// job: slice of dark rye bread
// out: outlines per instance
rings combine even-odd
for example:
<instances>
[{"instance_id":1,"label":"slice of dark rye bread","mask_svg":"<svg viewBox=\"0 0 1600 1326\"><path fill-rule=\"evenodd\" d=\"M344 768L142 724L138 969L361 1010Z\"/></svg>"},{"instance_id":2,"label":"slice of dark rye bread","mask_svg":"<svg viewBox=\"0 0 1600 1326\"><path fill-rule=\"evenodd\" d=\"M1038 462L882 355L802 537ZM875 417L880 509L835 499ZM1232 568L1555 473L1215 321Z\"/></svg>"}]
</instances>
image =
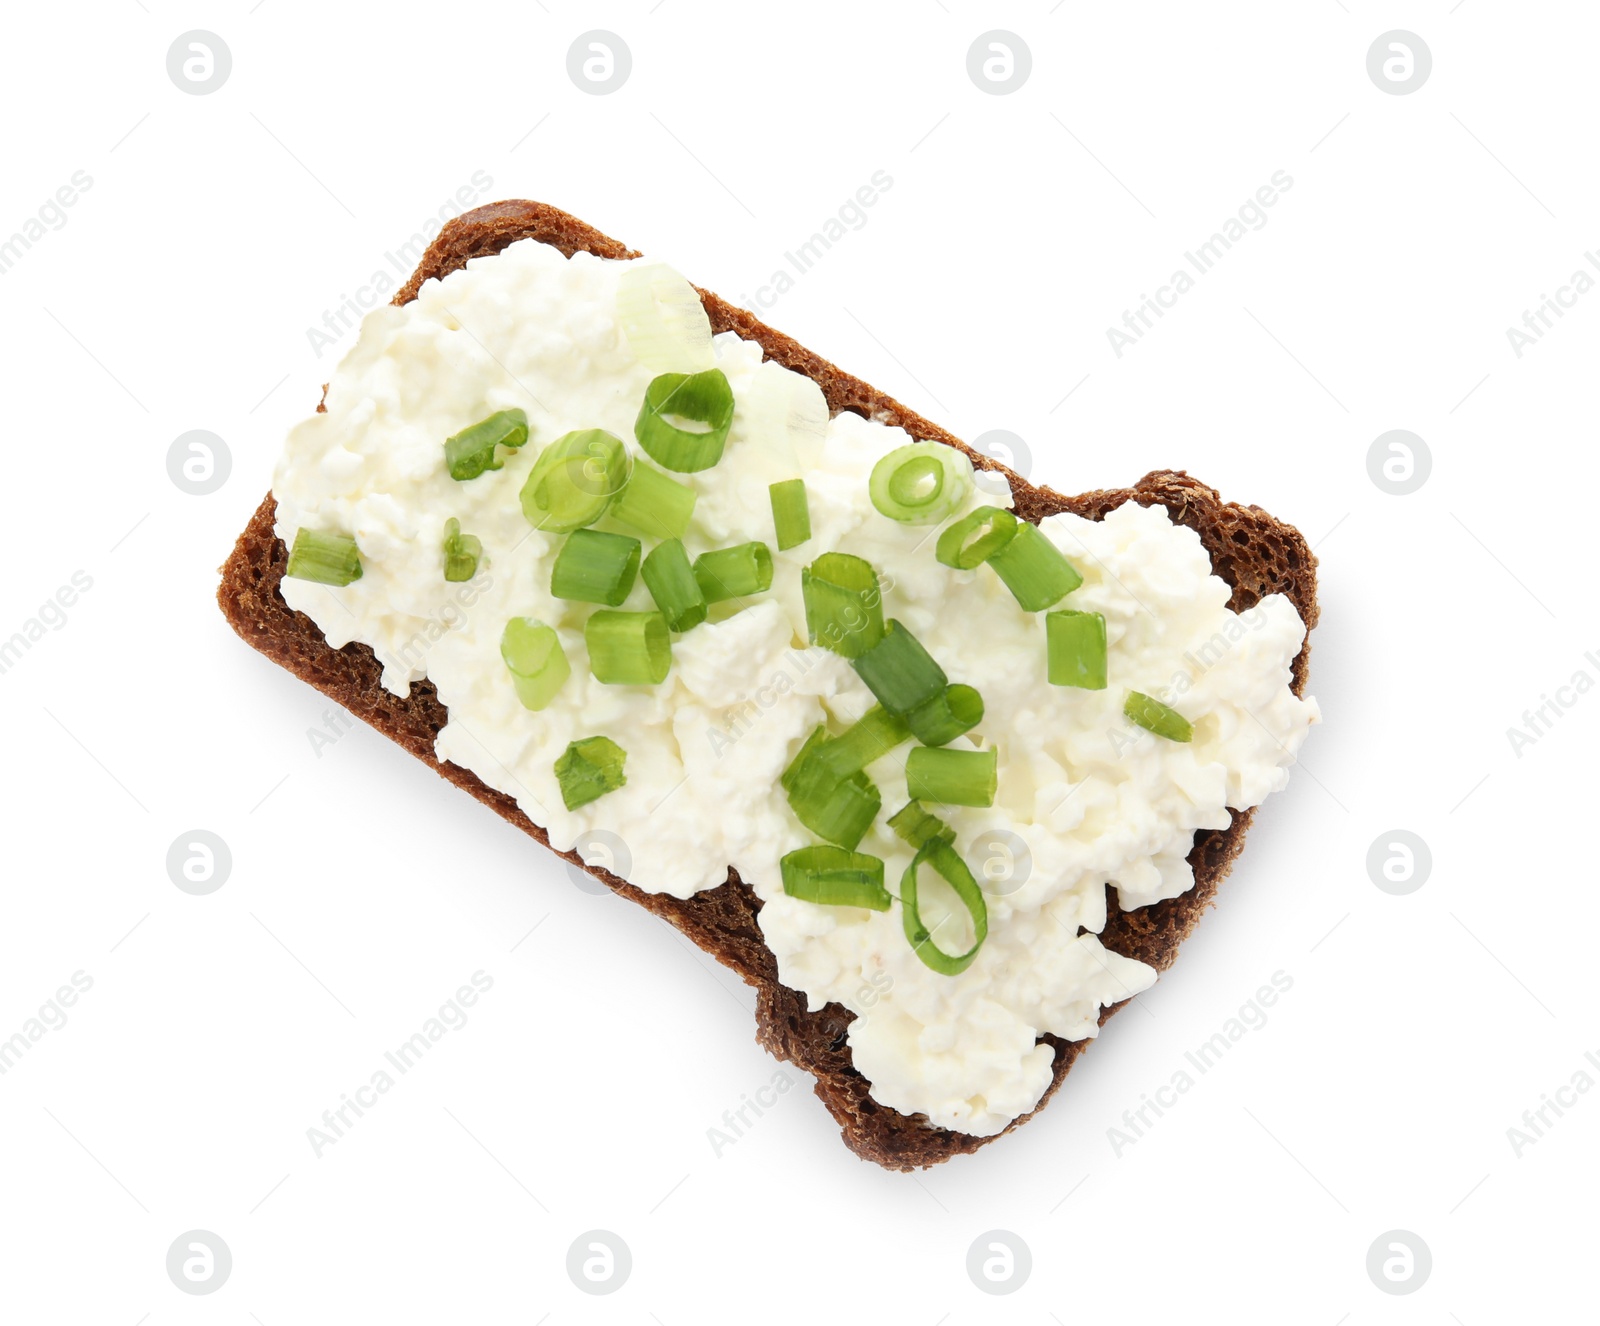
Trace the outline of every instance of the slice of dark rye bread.
<instances>
[{"instance_id":1,"label":"slice of dark rye bread","mask_svg":"<svg viewBox=\"0 0 1600 1326\"><path fill-rule=\"evenodd\" d=\"M834 414L848 410L959 448L981 468L1000 471L1011 485L1018 514L1033 520L1062 511L1097 520L1126 501L1165 506L1173 520L1197 531L1217 573L1233 589L1229 607L1241 612L1275 591L1289 597L1309 630L1318 621L1314 558L1301 533L1257 508L1223 503L1215 491L1180 471L1151 472L1133 487L1069 497L1028 483L1010 470L974 452L951 434L708 291L700 291L714 332L732 331L762 346L765 356L816 381ZM610 888L664 918L757 989L757 1041L773 1054L814 1074L817 1094L843 1130L845 1144L865 1159L902 1172L930 1166L995 1140L951 1131L875 1102L854 1064L844 1035L853 1015L836 1003L808 1012L806 996L782 985L757 923L761 902L731 869L726 883L685 900L642 891L602 869L583 867ZM470 771L436 758L433 744L448 715L430 680L416 682L403 700L380 685L381 667L370 647L355 642L333 650L310 618L287 607L278 591L287 553L274 531L275 501L268 493L222 568L218 601L230 624L245 641L335 700L547 847L547 833L523 814L514 799L488 787ZM409 303L421 285L527 237L549 244L568 256L582 250L607 259L640 255L561 210L531 201L507 201L478 208L446 224L393 302ZM1196 886L1177 898L1124 913L1109 890L1105 947L1165 970L1243 847L1253 811L1234 811L1229 829L1198 831L1190 858ZM1042 1109L1088 1042L1046 1037L1056 1052L1053 1081L1037 1108ZM1292 689L1304 694L1309 643L1293 663ZM1104 1009L1101 1024L1122 1006ZM560 854L582 867L575 853Z\"/></svg>"}]
</instances>

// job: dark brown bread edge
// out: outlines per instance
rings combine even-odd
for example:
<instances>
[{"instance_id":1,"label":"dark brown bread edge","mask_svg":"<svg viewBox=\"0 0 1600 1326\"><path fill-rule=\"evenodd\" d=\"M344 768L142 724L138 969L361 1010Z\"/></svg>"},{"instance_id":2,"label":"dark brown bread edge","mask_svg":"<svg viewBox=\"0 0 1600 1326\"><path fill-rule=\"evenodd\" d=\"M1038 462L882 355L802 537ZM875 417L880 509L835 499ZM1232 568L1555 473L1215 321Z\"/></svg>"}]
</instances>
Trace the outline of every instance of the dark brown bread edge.
<instances>
[{"instance_id":1,"label":"dark brown bread edge","mask_svg":"<svg viewBox=\"0 0 1600 1326\"><path fill-rule=\"evenodd\" d=\"M1223 503L1215 491L1180 471L1152 472L1131 488L1067 496L1034 485L970 449L956 437L709 292L701 291L712 326L760 343L767 357L816 380L835 414L847 410L902 427L914 437L956 445L979 466L1006 474L1020 514L1032 520L1066 510L1094 520L1127 501L1164 505L1174 521L1196 530L1211 557L1214 571L1234 589L1229 606L1241 612L1272 592L1283 593L1295 604L1309 631L1317 622L1315 559L1300 532L1255 507ZM585 866L594 877L672 924L757 989L758 1043L816 1076L816 1092L840 1126L847 1145L863 1158L902 1172L930 1166L994 1141L946 1130L876 1103L853 1065L844 1035L853 1015L835 1003L810 1013L804 995L783 986L756 922L761 903L733 870L725 884L686 900L646 893L604 870ZM414 684L404 700L381 687L381 666L368 646L353 643L335 651L308 616L289 610L278 591L287 553L274 533L275 501L267 494L224 565L217 599L230 625L246 642L335 700L547 847L547 833L521 812L513 799L490 788L469 771L435 758L433 741L447 719L430 681ZM550 244L569 256L581 250L612 259L639 255L565 212L531 201L507 201L476 209L446 224L393 302L408 303L426 279L441 277L525 237ZM1228 830L1198 832L1190 858L1196 886L1180 898L1123 913L1109 889L1105 946L1164 970L1208 906L1242 846L1253 812L1235 812ZM1057 1050L1053 1081L1037 1109L1043 1109L1087 1043L1044 1037ZM1293 689L1304 694L1309 641L1293 663ZM575 853L560 853L567 861L584 866ZM1102 1023L1121 1007L1105 1009Z\"/></svg>"}]
</instances>

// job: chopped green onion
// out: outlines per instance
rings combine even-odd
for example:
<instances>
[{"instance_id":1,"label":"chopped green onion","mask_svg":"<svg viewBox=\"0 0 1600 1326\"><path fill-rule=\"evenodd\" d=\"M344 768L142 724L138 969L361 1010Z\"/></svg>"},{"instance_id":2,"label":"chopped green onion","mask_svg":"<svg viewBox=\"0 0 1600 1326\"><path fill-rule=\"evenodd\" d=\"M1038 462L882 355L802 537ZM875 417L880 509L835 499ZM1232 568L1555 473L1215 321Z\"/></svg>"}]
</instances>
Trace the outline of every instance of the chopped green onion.
<instances>
[{"instance_id":1,"label":"chopped green onion","mask_svg":"<svg viewBox=\"0 0 1600 1326\"><path fill-rule=\"evenodd\" d=\"M862 770L911 737L911 729L903 717L893 714L881 706L874 706L842 735L827 742L823 756L840 777Z\"/></svg>"},{"instance_id":2,"label":"chopped green onion","mask_svg":"<svg viewBox=\"0 0 1600 1326\"><path fill-rule=\"evenodd\" d=\"M602 609L591 614L585 625L585 641L593 674L602 684L631 685L655 685L665 680L671 665L670 638L665 617L660 612L626 612Z\"/></svg>"},{"instance_id":3,"label":"chopped green onion","mask_svg":"<svg viewBox=\"0 0 1600 1326\"><path fill-rule=\"evenodd\" d=\"M913 442L884 456L875 465L869 481L869 495L878 512L901 523L924 525L940 523L958 509L970 493L973 484L971 460L955 448L938 442Z\"/></svg>"},{"instance_id":4,"label":"chopped green onion","mask_svg":"<svg viewBox=\"0 0 1600 1326\"><path fill-rule=\"evenodd\" d=\"M563 801L570 812L625 784L627 780L623 770L627 753L608 737L596 736L572 742L555 763L554 770L559 782Z\"/></svg>"},{"instance_id":5,"label":"chopped green onion","mask_svg":"<svg viewBox=\"0 0 1600 1326\"><path fill-rule=\"evenodd\" d=\"M790 797L791 808L802 824L823 839L853 851L881 810L881 794L864 773L858 772L842 779L830 780L802 778L800 790Z\"/></svg>"},{"instance_id":6,"label":"chopped green onion","mask_svg":"<svg viewBox=\"0 0 1600 1326\"><path fill-rule=\"evenodd\" d=\"M1095 690L1104 689L1107 684L1107 641L1105 619L1101 613L1060 610L1046 614L1047 648L1047 678L1050 684Z\"/></svg>"},{"instance_id":7,"label":"chopped green onion","mask_svg":"<svg viewBox=\"0 0 1600 1326\"><path fill-rule=\"evenodd\" d=\"M937 561L956 569L969 570L980 565L1008 544L1015 535L1019 523L1012 511L985 505L947 527L940 535L936 547Z\"/></svg>"},{"instance_id":8,"label":"chopped green onion","mask_svg":"<svg viewBox=\"0 0 1600 1326\"><path fill-rule=\"evenodd\" d=\"M1082 583L1082 577L1055 545L1034 525L1024 521L1018 523L1014 536L999 550L989 555L988 562L1011 591L1025 611L1038 611L1051 606Z\"/></svg>"},{"instance_id":9,"label":"chopped green onion","mask_svg":"<svg viewBox=\"0 0 1600 1326\"><path fill-rule=\"evenodd\" d=\"M896 620L889 620L880 641L871 650L852 660L855 670L883 707L893 714L906 715L942 691L948 680L944 671L909 630Z\"/></svg>"},{"instance_id":10,"label":"chopped green onion","mask_svg":"<svg viewBox=\"0 0 1600 1326\"><path fill-rule=\"evenodd\" d=\"M779 860L784 893L801 900L826 905L858 906L887 912L892 900L883 884L884 866L880 859L834 846L814 845L791 851Z\"/></svg>"},{"instance_id":11,"label":"chopped green onion","mask_svg":"<svg viewBox=\"0 0 1600 1326\"><path fill-rule=\"evenodd\" d=\"M637 262L624 267L619 279L615 306L617 319L636 358L645 367L654 372L705 368L714 363L713 334L699 292L684 278L665 264Z\"/></svg>"},{"instance_id":12,"label":"chopped green onion","mask_svg":"<svg viewBox=\"0 0 1600 1326\"><path fill-rule=\"evenodd\" d=\"M670 631L684 632L703 622L707 616L707 604L681 541L675 538L659 544L644 560L642 574L646 586L665 619Z\"/></svg>"},{"instance_id":13,"label":"chopped green onion","mask_svg":"<svg viewBox=\"0 0 1600 1326\"><path fill-rule=\"evenodd\" d=\"M910 751L906 768L908 793L914 799L937 803L981 807L992 807L997 787L997 757L995 749L976 751L918 746Z\"/></svg>"},{"instance_id":14,"label":"chopped green onion","mask_svg":"<svg viewBox=\"0 0 1600 1326\"><path fill-rule=\"evenodd\" d=\"M918 958L933 971L949 976L958 975L971 965L987 936L988 922L986 900L971 871L949 843L936 838L921 847L900 881L904 932ZM967 908L973 922L974 942L965 953L953 955L938 947L921 919L918 889L918 870L924 862L933 866Z\"/></svg>"},{"instance_id":15,"label":"chopped green onion","mask_svg":"<svg viewBox=\"0 0 1600 1326\"><path fill-rule=\"evenodd\" d=\"M708 604L743 597L767 590L772 585L773 567L771 552L763 542L752 542L729 548L710 551L695 559L693 566L694 575Z\"/></svg>"},{"instance_id":16,"label":"chopped green onion","mask_svg":"<svg viewBox=\"0 0 1600 1326\"><path fill-rule=\"evenodd\" d=\"M518 698L525 708L536 711L546 708L570 676L570 665L556 631L550 626L532 618L518 617L508 620L503 630L501 644L502 658L514 681Z\"/></svg>"},{"instance_id":17,"label":"chopped green onion","mask_svg":"<svg viewBox=\"0 0 1600 1326\"><path fill-rule=\"evenodd\" d=\"M934 747L942 746L976 726L984 716L984 704L980 693L970 686L958 683L946 686L908 714L910 730L923 745Z\"/></svg>"},{"instance_id":18,"label":"chopped green onion","mask_svg":"<svg viewBox=\"0 0 1600 1326\"><path fill-rule=\"evenodd\" d=\"M356 542L354 537L302 528L297 531L284 572L286 576L333 586L346 586L362 577L363 571Z\"/></svg>"},{"instance_id":19,"label":"chopped green onion","mask_svg":"<svg viewBox=\"0 0 1600 1326\"><path fill-rule=\"evenodd\" d=\"M887 821L896 834L916 850L922 849L928 842L936 839L953 844L955 831L935 816L928 813L919 801L911 800Z\"/></svg>"},{"instance_id":20,"label":"chopped green onion","mask_svg":"<svg viewBox=\"0 0 1600 1326\"><path fill-rule=\"evenodd\" d=\"M552 566L550 588L552 596L560 599L601 604L612 607L620 606L631 592L640 563L641 541L629 536L580 528L570 534L562 545Z\"/></svg>"},{"instance_id":21,"label":"chopped green onion","mask_svg":"<svg viewBox=\"0 0 1600 1326\"><path fill-rule=\"evenodd\" d=\"M536 528L549 533L566 533L593 524L628 481L632 462L622 441L603 429L571 431L555 441L539 455L519 495L524 516Z\"/></svg>"},{"instance_id":22,"label":"chopped green onion","mask_svg":"<svg viewBox=\"0 0 1600 1326\"><path fill-rule=\"evenodd\" d=\"M875 570L869 562L849 554L830 551L802 570L801 583L810 641L852 660L876 647L884 633L881 593Z\"/></svg>"},{"instance_id":23,"label":"chopped green onion","mask_svg":"<svg viewBox=\"0 0 1600 1326\"><path fill-rule=\"evenodd\" d=\"M812 761L813 754L828 741L826 726L819 724L812 731L780 778L780 784L788 795L793 796L803 785L803 780L815 776L816 766Z\"/></svg>"},{"instance_id":24,"label":"chopped green onion","mask_svg":"<svg viewBox=\"0 0 1600 1326\"><path fill-rule=\"evenodd\" d=\"M1133 722L1157 735L1176 742L1191 742L1193 735L1193 727L1189 720L1175 710L1146 694L1130 690L1124 706L1124 715Z\"/></svg>"},{"instance_id":25,"label":"chopped green onion","mask_svg":"<svg viewBox=\"0 0 1600 1326\"><path fill-rule=\"evenodd\" d=\"M609 510L610 517L657 539L680 538L688 528L697 497L695 489L670 478L654 467L642 461L635 461L628 483L615 498Z\"/></svg>"},{"instance_id":26,"label":"chopped green onion","mask_svg":"<svg viewBox=\"0 0 1600 1326\"><path fill-rule=\"evenodd\" d=\"M807 491L803 480L796 478L772 484L769 489L778 549L784 551L807 542L811 536L810 516Z\"/></svg>"},{"instance_id":27,"label":"chopped green onion","mask_svg":"<svg viewBox=\"0 0 1600 1326\"><path fill-rule=\"evenodd\" d=\"M651 380L635 424L635 435L645 452L664 468L677 472L698 472L712 467L720 460L733 417L735 400L724 372L715 368L692 374L664 373ZM697 428L680 427L674 420L695 424Z\"/></svg>"},{"instance_id":28,"label":"chopped green onion","mask_svg":"<svg viewBox=\"0 0 1600 1326\"><path fill-rule=\"evenodd\" d=\"M502 463L496 459L496 446L518 449L528 441L529 427L525 412L520 408L500 411L448 438L444 444L448 472L453 479L463 481L475 478L487 471L502 469Z\"/></svg>"},{"instance_id":29,"label":"chopped green onion","mask_svg":"<svg viewBox=\"0 0 1600 1326\"><path fill-rule=\"evenodd\" d=\"M848 849L855 849L881 809L881 797L876 786L858 769L848 772L835 768L827 754L834 743L826 738L825 729L818 725L780 779L795 814L802 824L820 837Z\"/></svg>"},{"instance_id":30,"label":"chopped green onion","mask_svg":"<svg viewBox=\"0 0 1600 1326\"><path fill-rule=\"evenodd\" d=\"M471 580L476 573L482 550L481 541L473 535L461 535L459 518L452 517L447 520L442 548L444 555L444 579L449 582L462 582Z\"/></svg>"}]
</instances>

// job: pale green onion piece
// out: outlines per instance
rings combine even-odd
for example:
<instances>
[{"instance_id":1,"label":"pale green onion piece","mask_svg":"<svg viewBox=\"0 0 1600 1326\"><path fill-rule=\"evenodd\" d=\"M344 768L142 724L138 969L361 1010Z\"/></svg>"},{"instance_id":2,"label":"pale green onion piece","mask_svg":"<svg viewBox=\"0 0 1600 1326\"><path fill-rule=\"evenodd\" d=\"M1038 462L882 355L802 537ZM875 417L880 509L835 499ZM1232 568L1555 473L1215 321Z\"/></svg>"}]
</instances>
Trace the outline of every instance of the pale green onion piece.
<instances>
[{"instance_id":1,"label":"pale green onion piece","mask_svg":"<svg viewBox=\"0 0 1600 1326\"><path fill-rule=\"evenodd\" d=\"M509 619L503 630L501 644L502 658L513 679L519 700L526 709L537 711L546 708L570 676L570 665L555 629L535 619L523 617Z\"/></svg>"},{"instance_id":2,"label":"pale green onion piece","mask_svg":"<svg viewBox=\"0 0 1600 1326\"><path fill-rule=\"evenodd\" d=\"M888 911L892 899L883 885L884 865L881 859L829 845L815 845L791 851L780 860L781 877L785 893L798 899L824 905L857 906L877 911Z\"/></svg>"},{"instance_id":3,"label":"pale green onion piece","mask_svg":"<svg viewBox=\"0 0 1600 1326\"><path fill-rule=\"evenodd\" d=\"M818 725L780 779L796 818L817 836L848 849L855 849L881 809L881 797L876 787L860 769L841 773L826 756L835 743L825 738L825 729Z\"/></svg>"},{"instance_id":4,"label":"pale green onion piece","mask_svg":"<svg viewBox=\"0 0 1600 1326\"><path fill-rule=\"evenodd\" d=\"M471 580L476 573L482 552L481 542L476 536L461 534L459 518L452 517L447 520L442 548L444 555L444 579L449 582L463 582Z\"/></svg>"},{"instance_id":5,"label":"pale green onion piece","mask_svg":"<svg viewBox=\"0 0 1600 1326\"><path fill-rule=\"evenodd\" d=\"M970 686L958 683L946 686L908 714L909 727L913 735L925 746L942 746L976 726L984 716L984 704L980 693Z\"/></svg>"},{"instance_id":6,"label":"pale green onion piece","mask_svg":"<svg viewBox=\"0 0 1600 1326\"><path fill-rule=\"evenodd\" d=\"M693 372L712 367L714 360L711 326L698 291L684 278L666 264L638 262L626 268L620 275L616 300L617 318L628 344L638 361L650 372L680 371Z\"/></svg>"},{"instance_id":7,"label":"pale green onion piece","mask_svg":"<svg viewBox=\"0 0 1600 1326\"><path fill-rule=\"evenodd\" d=\"M1107 683L1107 639L1105 619L1101 613L1058 610L1046 614L1047 651L1047 679L1050 684L1095 690L1105 689Z\"/></svg>"},{"instance_id":8,"label":"pale green onion piece","mask_svg":"<svg viewBox=\"0 0 1600 1326\"><path fill-rule=\"evenodd\" d=\"M497 445L516 450L527 442L529 434L529 426L525 412L519 408L500 411L446 439L444 446L448 472L453 479L463 481L475 478L485 472L502 468L502 462L496 458Z\"/></svg>"},{"instance_id":9,"label":"pale green onion piece","mask_svg":"<svg viewBox=\"0 0 1600 1326\"><path fill-rule=\"evenodd\" d=\"M671 665L670 639L666 620L660 612L626 612L602 609L591 614L585 625L585 640L593 675L603 684L628 685L657 685L666 679Z\"/></svg>"},{"instance_id":10,"label":"pale green onion piece","mask_svg":"<svg viewBox=\"0 0 1600 1326\"><path fill-rule=\"evenodd\" d=\"M553 598L601 604L612 607L621 606L631 591L640 565L641 543L631 536L580 528L569 535L562 545L552 566L550 588Z\"/></svg>"},{"instance_id":11,"label":"pale green onion piece","mask_svg":"<svg viewBox=\"0 0 1600 1326\"><path fill-rule=\"evenodd\" d=\"M945 672L909 630L896 620L889 620L882 638L871 650L851 660L855 670L883 707L893 714L907 715L943 690L948 682Z\"/></svg>"},{"instance_id":12,"label":"pale green onion piece","mask_svg":"<svg viewBox=\"0 0 1600 1326\"><path fill-rule=\"evenodd\" d=\"M643 560L642 575L646 586L672 632L684 632L703 622L707 616L707 604L681 540L671 539L660 544Z\"/></svg>"},{"instance_id":13,"label":"pale green onion piece","mask_svg":"<svg viewBox=\"0 0 1600 1326\"><path fill-rule=\"evenodd\" d=\"M778 550L783 551L806 543L811 537L810 515L807 491L803 479L791 479L769 485L769 490Z\"/></svg>"},{"instance_id":14,"label":"pale green onion piece","mask_svg":"<svg viewBox=\"0 0 1600 1326\"><path fill-rule=\"evenodd\" d=\"M892 830L915 850L920 850L930 841L937 839L949 843L954 843L955 831L938 818L927 812L920 802L913 799L887 820Z\"/></svg>"},{"instance_id":15,"label":"pale green onion piece","mask_svg":"<svg viewBox=\"0 0 1600 1326\"><path fill-rule=\"evenodd\" d=\"M1024 521L1018 523L1014 536L1000 549L989 556L986 562L1000 577L1026 612L1038 611L1051 606L1082 583L1082 577L1055 545L1034 525Z\"/></svg>"},{"instance_id":16,"label":"pale green onion piece","mask_svg":"<svg viewBox=\"0 0 1600 1326\"><path fill-rule=\"evenodd\" d=\"M321 532L302 528L297 531L284 572L285 576L333 586L346 586L362 577L363 571L356 542L353 537L329 532Z\"/></svg>"},{"instance_id":17,"label":"pale green onion piece","mask_svg":"<svg viewBox=\"0 0 1600 1326\"><path fill-rule=\"evenodd\" d=\"M710 551L695 559L693 566L695 578L707 603L715 603L730 599L746 597L769 589L772 583L773 567L771 552L764 543L752 542L729 548Z\"/></svg>"},{"instance_id":18,"label":"pale green onion piece","mask_svg":"<svg viewBox=\"0 0 1600 1326\"><path fill-rule=\"evenodd\" d=\"M980 565L1009 543L1016 532L1019 523L1013 512L1000 508L985 505L947 527L940 535L936 547L937 561L956 569L969 570Z\"/></svg>"},{"instance_id":19,"label":"pale green onion piece","mask_svg":"<svg viewBox=\"0 0 1600 1326\"><path fill-rule=\"evenodd\" d=\"M866 560L847 554L830 551L802 570L801 580L809 640L850 660L861 656L878 644L885 632L880 588L875 570Z\"/></svg>"},{"instance_id":20,"label":"pale green onion piece","mask_svg":"<svg viewBox=\"0 0 1600 1326\"><path fill-rule=\"evenodd\" d=\"M699 472L715 466L721 457L734 414L734 399L727 378L719 368L693 374L665 373L651 380L635 424L635 436L646 453L665 469L683 473Z\"/></svg>"},{"instance_id":21,"label":"pale green onion piece","mask_svg":"<svg viewBox=\"0 0 1600 1326\"><path fill-rule=\"evenodd\" d=\"M976 807L993 806L997 785L997 755L994 749L979 751L924 747L918 746L910 751L906 768L908 793L915 800Z\"/></svg>"},{"instance_id":22,"label":"pale green onion piece","mask_svg":"<svg viewBox=\"0 0 1600 1326\"><path fill-rule=\"evenodd\" d=\"M902 877L901 894L904 933L918 958L933 971L949 976L958 975L971 965L987 936L988 924L986 899L970 870L948 842L935 837L920 849ZM975 941L965 953L951 954L939 947L921 919L917 872L924 863L931 865L956 894L971 915Z\"/></svg>"},{"instance_id":23,"label":"pale green onion piece","mask_svg":"<svg viewBox=\"0 0 1600 1326\"><path fill-rule=\"evenodd\" d=\"M624 785L627 781L624 772L626 752L607 736L595 736L571 742L555 763L554 768L566 808L572 811Z\"/></svg>"},{"instance_id":24,"label":"pale green onion piece","mask_svg":"<svg viewBox=\"0 0 1600 1326\"><path fill-rule=\"evenodd\" d=\"M538 457L520 493L521 509L532 526L551 534L567 533L594 523L628 481L632 462L622 441L603 429L574 430L551 443Z\"/></svg>"},{"instance_id":25,"label":"pale green onion piece","mask_svg":"<svg viewBox=\"0 0 1600 1326\"><path fill-rule=\"evenodd\" d=\"M914 442L899 448L878 460L869 479L869 495L878 512L901 523L924 525L940 523L961 507L972 491L973 473L970 460L954 447L936 442Z\"/></svg>"},{"instance_id":26,"label":"pale green onion piece","mask_svg":"<svg viewBox=\"0 0 1600 1326\"><path fill-rule=\"evenodd\" d=\"M614 499L609 510L610 517L657 539L681 538L688 528L697 498L695 489L670 478L654 467L642 461L635 461L627 484Z\"/></svg>"},{"instance_id":27,"label":"pale green onion piece","mask_svg":"<svg viewBox=\"0 0 1600 1326\"><path fill-rule=\"evenodd\" d=\"M1175 710L1146 694L1130 690L1124 706L1124 715L1133 722L1159 736L1175 742L1191 742L1194 735L1191 722Z\"/></svg>"}]
</instances>

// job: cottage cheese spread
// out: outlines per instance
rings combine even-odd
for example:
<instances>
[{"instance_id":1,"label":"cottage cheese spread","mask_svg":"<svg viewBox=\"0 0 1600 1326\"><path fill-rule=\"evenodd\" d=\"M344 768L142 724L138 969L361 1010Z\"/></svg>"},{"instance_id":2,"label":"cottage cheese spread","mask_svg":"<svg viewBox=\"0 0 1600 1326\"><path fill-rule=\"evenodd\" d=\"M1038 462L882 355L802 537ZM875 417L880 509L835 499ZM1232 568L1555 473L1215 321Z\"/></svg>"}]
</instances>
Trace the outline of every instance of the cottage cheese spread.
<instances>
[{"instance_id":1,"label":"cottage cheese spread","mask_svg":"<svg viewBox=\"0 0 1600 1326\"><path fill-rule=\"evenodd\" d=\"M1057 515L1041 526L1085 578L1062 605L1105 615L1111 686L1099 692L1046 685L1043 614L1025 613L991 571L954 572L933 558L933 530L895 523L871 507L867 479L876 460L909 440L903 431L845 413L826 423L818 389L731 333L713 345L738 404L722 463L687 479L699 493L688 554L755 539L774 544L768 484L802 474L809 490L813 538L775 557L773 588L743 610L674 638L672 673L660 687L604 686L589 674L581 626L593 608L550 597L550 567L561 539L530 529L517 495L540 449L571 429L604 427L635 449L633 422L653 371L638 362L614 312L621 264L525 241L424 287L411 305L374 310L328 387L325 410L292 430L275 479L279 536L290 542L300 527L354 534L365 574L345 589L285 579L284 600L312 617L332 645L370 644L394 693L427 676L450 713L436 751L512 797L561 850L608 832L629 844L633 884L680 897L723 883L730 863L764 902L759 922L783 980L817 1007L835 1000L857 1014L849 1033L854 1062L880 1103L966 1133L990 1135L1035 1106L1051 1079L1053 1052L1038 1036L1093 1037L1101 1008L1151 986L1155 970L1102 947L1108 881L1126 909L1177 896L1194 884L1186 859L1196 829L1218 828L1280 787L1318 708L1288 688L1305 627L1281 595L1236 616L1197 536L1158 508L1126 504L1099 522ZM799 569L829 549L865 557L885 576L885 615L900 619L957 680L977 686L987 709L979 730L953 744L997 749L1000 787L994 808L935 807L988 893L989 937L970 968L953 978L924 967L905 940L900 913L812 905L782 892L779 857L813 840L792 815L777 780L816 723L842 730L874 702L845 659L807 644ZM537 714L521 707L498 652L505 621L530 615L558 627L573 673L551 707ZM524 409L532 436L499 470L459 483L445 471L442 439L497 410ZM571 740L607 734L627 750L626 786L574 811L565 810L552 766ZM892 893L912 854L883 821L907 800L903 748L868 767L885 809L858 849L883 858ZM1120 705L1130 687L1165 699L1195 722L1192 744L1167 742L1125 722ZM486 564L464 585L442 580L440 545L450 516L482 541ZM941 890L924 871L924 921L939 924ZM948 943L955 952L966 913L953 901ZM641 580L624 609L654 607ZM997 500L979 492L955 515ZM796 412L819 420L814 429L791 427Z\"/></svg>"}]
</instances>

